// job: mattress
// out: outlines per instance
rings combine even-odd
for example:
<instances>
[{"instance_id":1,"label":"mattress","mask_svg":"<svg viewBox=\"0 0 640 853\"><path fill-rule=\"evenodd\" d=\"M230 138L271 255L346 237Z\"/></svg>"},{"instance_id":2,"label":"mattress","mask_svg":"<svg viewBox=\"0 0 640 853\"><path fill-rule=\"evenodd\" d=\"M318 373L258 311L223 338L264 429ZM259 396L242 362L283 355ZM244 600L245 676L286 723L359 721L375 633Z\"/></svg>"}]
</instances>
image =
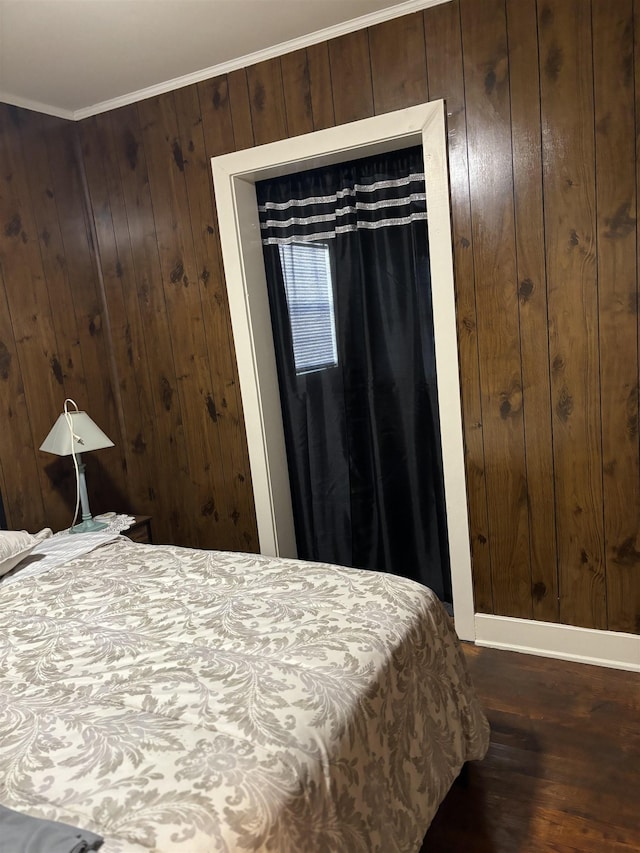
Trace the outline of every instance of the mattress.
<instances>
[{"instance_id":1,"label":"mattress","mask_svg":"<svg viewBox=\"0 0 640 853\"><path fill-rule=\"evenodd\" d=\"M142 545L122 537L46 572L0 587L0 802L8 808L80 826L105 836L104 853L203 853L211 851L276 851L280 853L417 852L429 823L464 762L484 757L488 743L488 725L475 696L450 618L433 593L415 582L391 575L259 555Z\"/></svg>"}]
</instances>

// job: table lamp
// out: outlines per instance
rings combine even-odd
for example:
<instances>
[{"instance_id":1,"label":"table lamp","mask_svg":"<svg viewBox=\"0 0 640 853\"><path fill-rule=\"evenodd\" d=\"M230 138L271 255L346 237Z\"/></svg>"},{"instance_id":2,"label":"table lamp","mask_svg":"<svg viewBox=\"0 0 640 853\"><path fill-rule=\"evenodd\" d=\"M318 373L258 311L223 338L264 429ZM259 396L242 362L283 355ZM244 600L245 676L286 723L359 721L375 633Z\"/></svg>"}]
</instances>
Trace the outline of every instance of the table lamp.
<instances>
[{"instance_id":1,"label":"table lamp","mask_svg":"<svg viewBox=\"0 0 640 853\"><path fill-rule=\"evenodd\" d=\"M64 402L64 411L58 418L39 449L60 456L72 455L76 474L76 508L70 533L94 532L105 528L107 524L94 521L90 511L85 476L85 467L80 453L115 446L106 435L84 411L79 411L76 402L67 398ZM80 501L82 509L82 522L74 526ZM68 404L72 404L76 410L68 410Z\"/></svg>"}]
</instances>

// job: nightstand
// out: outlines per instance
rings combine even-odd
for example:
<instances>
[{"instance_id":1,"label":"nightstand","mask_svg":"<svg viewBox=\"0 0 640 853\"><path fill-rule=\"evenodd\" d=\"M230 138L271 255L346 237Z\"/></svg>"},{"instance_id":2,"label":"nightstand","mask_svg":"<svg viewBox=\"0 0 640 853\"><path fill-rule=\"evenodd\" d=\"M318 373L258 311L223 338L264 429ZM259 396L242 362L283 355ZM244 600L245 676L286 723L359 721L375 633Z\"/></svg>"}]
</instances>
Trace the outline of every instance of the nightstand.
<instances>
[{"instance_id":1,"label":"nightstand","mask_svg":"<svg viewBox=\"0 0 640 853\"><path fill-rule=\"evenodd\" d=\"M133 541L146 544L152 544L151 516L141 515L136 515L134 521L128 529L122 531L122 534Z\"/></svg>"}]
</instances>

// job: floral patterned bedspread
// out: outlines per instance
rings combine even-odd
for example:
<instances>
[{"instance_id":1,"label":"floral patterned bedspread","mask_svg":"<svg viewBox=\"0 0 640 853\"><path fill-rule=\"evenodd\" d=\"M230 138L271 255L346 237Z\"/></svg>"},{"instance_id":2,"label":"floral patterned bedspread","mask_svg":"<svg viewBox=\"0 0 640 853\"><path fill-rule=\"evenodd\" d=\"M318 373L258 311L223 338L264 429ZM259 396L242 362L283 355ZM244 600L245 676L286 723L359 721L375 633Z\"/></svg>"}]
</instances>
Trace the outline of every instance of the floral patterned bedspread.
<instances>
[{"instance_id":1,"label":"floral patterned bedspread","mask_svg":"<svg viewBox=\"0 0 640 853\"><path fill-rule=\"evenodd\" d=\"M50 572L0 589L0 802L9 808L91 829L105 836L104 853L246 851L285 853L387 853L417 851L435 811L465 760L482 758L488 746L488 726L475 697L449 618L430 590L395 576L262 556L143 545L122 538Z\"/></svg>"}]
</instances>

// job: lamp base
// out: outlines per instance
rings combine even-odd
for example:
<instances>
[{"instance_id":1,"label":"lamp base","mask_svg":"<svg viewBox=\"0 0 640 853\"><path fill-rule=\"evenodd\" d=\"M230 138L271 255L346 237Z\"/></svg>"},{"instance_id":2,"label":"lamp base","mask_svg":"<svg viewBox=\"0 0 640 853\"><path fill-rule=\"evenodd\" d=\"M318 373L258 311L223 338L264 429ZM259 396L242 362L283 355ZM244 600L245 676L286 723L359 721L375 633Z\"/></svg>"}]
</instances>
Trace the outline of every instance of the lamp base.
<instances>
[{"instance_id":1,"label":"lamp base","mask_svg":"<svg viewBox=\"0 0 640 853\"><path fill-rule=\"evenodd\" d=\"M70 534L97 532L104 529L108 526L107 523L94 521L93 518L89 518L69 529Z\"/></svg>"}]
</instances>

